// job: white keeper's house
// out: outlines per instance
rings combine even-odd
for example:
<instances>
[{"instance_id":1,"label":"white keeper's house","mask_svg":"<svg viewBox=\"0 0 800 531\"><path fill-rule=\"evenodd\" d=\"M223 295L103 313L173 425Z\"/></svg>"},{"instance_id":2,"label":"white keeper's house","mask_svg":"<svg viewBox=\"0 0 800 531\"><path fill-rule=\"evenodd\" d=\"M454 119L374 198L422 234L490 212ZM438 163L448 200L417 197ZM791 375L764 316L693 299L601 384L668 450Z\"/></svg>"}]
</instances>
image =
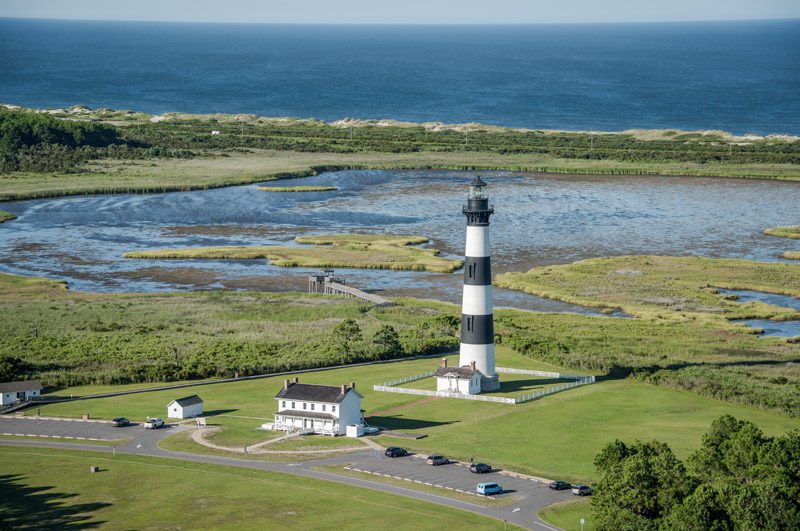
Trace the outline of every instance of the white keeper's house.
<instances>
[{"instance_id":1,"label":"white keeper's house","mask_svg":"<svg viewBox=\"0 0 800 531\"><path fill-rule=\"evenodd\" d=\"M273 429L287 431L310 431L317 434L334 435L345 435L348 424L358 424L362 422L361 403L362 395L356 391L354 381L348 385L334 386L298 383L298 377L291 380L284 380L284 387L274 396L278 402L278 410L274 417Z\"/></svg>"},{"instance_id":2,"label":"white keeper's house","mask_svg":"<svg viewBox=\"0 0 800 531\"><path fill-rule=\"evenodd\" d=\"M452 366L448 367L446 358L442 358L441 365L436 371L434 375L437 382L437 391L460 394L478 394L481 390L481 383L483 375L476 367L475 360L468 365L457 367Z\"/></svg>"},{"instance_id":3,"label":"white keeper's house","mask_svg":"<svg viewBox=\"0 0 800 531\"><path fill-rule=\"evenodd\" d=\"M202 399L197 395L190 396L174 400L167 405L167 418L173 418L182 419L194 417L202 415L204 403Z\"/></svg>"},{"instance_id":4,"label":"white keeper's house","mask_svg":"<svg viewBox=\"0 0 800 531\"><path fill-rule=\"evenodd\" d=\"M38 380L26 380L19 381L0 383L0 406L10 405L20 401L24 401L39 396L43 388L41 384Z\"/></svg>"}]
</instances>

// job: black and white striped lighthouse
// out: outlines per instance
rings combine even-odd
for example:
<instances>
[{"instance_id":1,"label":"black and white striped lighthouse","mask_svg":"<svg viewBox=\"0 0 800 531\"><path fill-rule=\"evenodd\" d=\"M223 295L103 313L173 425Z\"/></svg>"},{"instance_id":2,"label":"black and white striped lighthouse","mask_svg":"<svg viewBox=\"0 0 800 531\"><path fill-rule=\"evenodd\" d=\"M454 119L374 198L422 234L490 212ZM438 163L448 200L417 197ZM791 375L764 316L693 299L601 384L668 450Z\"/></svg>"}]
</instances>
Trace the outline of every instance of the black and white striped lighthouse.
<instances>
[{"instance_id":1,"label":"black and white striped lighthouse","mask_svg":"<svg viewBox=\"0 0 800 531\"><path fill-rule=\"evenodd\" d=\"M470 185L467 204L462 209L467 219L467 225L462 306L462 322L459 366L471 366L480 371L482 375L480 388L482 392L496 390L500 387L499 378L495 370L495 357L493 323L493 306L489 227L489 219L494 210L489 203L486 191L486 183L477 176Z\"/></svg>"}]
</instances>

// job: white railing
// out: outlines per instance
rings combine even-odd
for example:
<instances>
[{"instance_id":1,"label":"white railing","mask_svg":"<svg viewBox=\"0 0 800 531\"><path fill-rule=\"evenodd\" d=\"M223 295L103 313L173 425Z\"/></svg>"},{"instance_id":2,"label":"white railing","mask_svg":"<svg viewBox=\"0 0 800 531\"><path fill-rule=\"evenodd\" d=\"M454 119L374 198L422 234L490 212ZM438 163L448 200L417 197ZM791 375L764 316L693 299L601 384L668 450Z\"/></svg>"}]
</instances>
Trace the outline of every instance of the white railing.
<instances>
[{"instance_id":1,"label":"white railing","mask_svg":"<svg viewBox=\"0 0 800 531\"><path fill-rule=\"evenodd\" d=\"M517 397L514 398L514 403L517 404L529 401L551 394L575 387L592 383L596 380L594 376L584 376L574 382L549 388L530 394Z\"/></svg>"},{"instance_id":2,"label":"white railing","mask_svg":"<svg viewBox=\"0 0 800 531\"><path fill-rule=\"evenodd\" d=\"M432 377L436 371L431 371L387 382L373 386L373 390L378 391L427 396L436 396L472 400L517 404L522 403L578 386L590 384L595 382L595 376L573 375L553 372L497 367L496 373L522 374L562 379L571 379L576 381L552 387L526 395L511 398L486 395L472 395L455 393L448 391L434 391L430 390L395 387L398 385L425 378Z\"/></svg>"},{"instance_id":3,"label":"white railing","mask_svg":"<svg viewBox=\"0 0 800 531\"><path fill-rule=\"evenodd\" d=\"M430 377L434 375L436 370L428 372L391 381L380 384L380 386L391 387L396 385L405 383Z\"/></svg>"}]
</instances>

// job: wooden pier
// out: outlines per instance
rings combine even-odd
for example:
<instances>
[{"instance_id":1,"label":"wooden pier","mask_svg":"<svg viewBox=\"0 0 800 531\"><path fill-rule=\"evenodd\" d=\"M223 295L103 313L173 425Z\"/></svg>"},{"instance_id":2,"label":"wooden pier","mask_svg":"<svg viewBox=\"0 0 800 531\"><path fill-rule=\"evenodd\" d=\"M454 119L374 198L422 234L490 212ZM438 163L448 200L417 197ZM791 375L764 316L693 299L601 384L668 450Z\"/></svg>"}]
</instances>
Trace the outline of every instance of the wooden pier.
<instances>
[{"instance_id":1,"label":"wooden pier","mask_svg":"<svg viewBox=\"0 0 800 531\"><path fill-rule=\"evenodd\" d=\"M357 288L346 285L343 279L333 276L333 270L323 270L321 274L309 276L309 293L321 293L333 295L338 295L350 297L354 297L371 302L379 306L395 306L394 302L374 294L368 293Z\"/></svg>"}]
</instances>

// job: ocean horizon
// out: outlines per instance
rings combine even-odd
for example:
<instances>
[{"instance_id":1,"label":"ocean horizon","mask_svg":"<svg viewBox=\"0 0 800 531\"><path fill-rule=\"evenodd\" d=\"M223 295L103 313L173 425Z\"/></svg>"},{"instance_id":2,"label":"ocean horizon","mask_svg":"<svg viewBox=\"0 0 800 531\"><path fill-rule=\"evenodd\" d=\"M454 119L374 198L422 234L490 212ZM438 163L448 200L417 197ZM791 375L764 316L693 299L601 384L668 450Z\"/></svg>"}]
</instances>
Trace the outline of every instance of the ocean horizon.
<instances>
[{"instance_id":1,"label":"ocean horizon","mask_svg":"<svg viewBox=\"0 0 800 531\"><path fill-rule=\"evenodd\" d=\"M56 108L80 104L161 114L166 112L211 113L250 113L264 116L310 118L331 121L344 118L456 123L475 122L499 126L544 129L619 131L632 128L702 130L719 129L738 134L800 134L800 20L708 22L505 25L341 25L124 22L14 19L0 19L0 103L39 108Z\"/></svg>"}]
</instances>

